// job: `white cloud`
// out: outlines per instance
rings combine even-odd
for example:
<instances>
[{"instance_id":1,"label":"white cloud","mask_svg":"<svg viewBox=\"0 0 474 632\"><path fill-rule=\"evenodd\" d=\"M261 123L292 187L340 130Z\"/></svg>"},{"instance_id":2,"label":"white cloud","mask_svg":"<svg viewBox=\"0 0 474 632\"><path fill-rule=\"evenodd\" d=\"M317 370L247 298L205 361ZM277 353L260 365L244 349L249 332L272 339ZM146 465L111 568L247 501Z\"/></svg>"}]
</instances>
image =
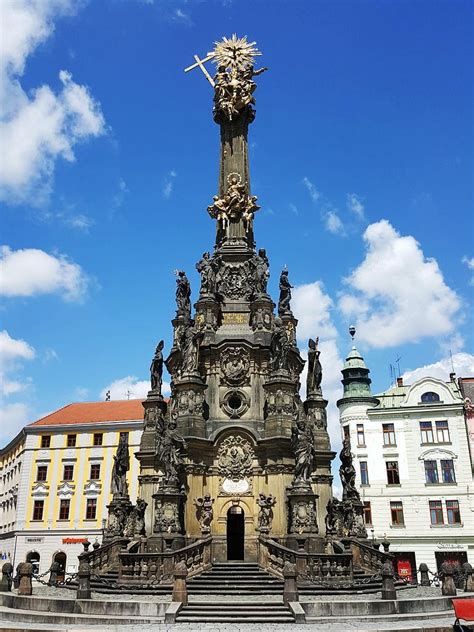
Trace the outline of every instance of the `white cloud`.
<instances>
[{"instance_id":1,"label":"white cloud","mask_svg":"<svg viewBox=\"0 0 474 632\"><path fill-rule=\"evenodd\" d=\"M298 215L299 213L298 209L295 204L291 203L290 202L289 207L290 209L293 214Z\"/></svg>"},{"instance_id":2,"label":"white cloud","mask_svg":"<svg viewBox=\"0 0 474 632\"><path fill-rule=\"evenodd\" d=\"M465 256L462 258L462 262L467 266L469 270L474 271L474 257L468 258L470 257ZM471 285L474 285L474 274L470 281Z\"/></svg>"},{"instance_id":3,"label":"white cloud","mask_svg":"<svg viewBox=\"0 0 474 632\"><path fill-rule=\"evenodd\" d=\"M113 204L115 208L121 208L125 200L126 195L130 192L125 181L121 177L118 184L118 189L117 193L113 196Z\"/></svg>"},{"instance_id":4,"label":"white cloud","mask_svg":"<svg viewBox=\"0 0 474 632\"><path fill-rule=\"evenodd\" d=\"M149 380L140 380L134 376L125 376L127 377L120 378L110 383L100 391L100 397L105 400L107 392L110 391L110 396L112 400L129 399L142 399L146 398L147 394L151 387ZM163 382L162 389L163 395L167 396L170 392L170 384L167 382Z\"/></svg>"},{"instance_id":5,"label":"white cloud","mask_svg":"<svg viewBox=\"0 0 474 632\"><path fill-rule=\"evenodd\" d=\"M60 293L65 301L81 301L85 298L89 280L79 265L69 261L65 255L54 256L38 249L25 249L13 251L7 246L1 246L0 251L0 277L2 281L0 288L0 294L9 297L29 296L52 293Z\"/></svg>"},{"instance_id":6,"label":"white cloud","mask_svg":"<svg viewBox=\"0 0 474 632\"><path fill-rule=\"evenodd\" d=\"M192 26L193 22L189 14L185 12L179 8L176 8L173 13L172 15L172 19L176 22L183 24L187 26Z\"/></svg>"},{"instance_id":7,"label":"white cloud","mask_svg":"<svg viewBox=\"0 0 474 632\"><path fill-rule=\"evenodd\" d=\"M169 199L172 193L174 185L174 180L177 176L177 174L174 170L170 170L166 175L164 181L162 192L164 198Z\"/></svg>"},{"instance_id":8,"label":"white cloud","mask_svg":"<svg viewBox=\"0 0 474 632\"><path fill-rule=\"evenodd\" d=\"M35 349L25 341L21 339L13 339L6 330L0 331L0 360L2 366L9 365L19 360L32 360L35 356Z\"/></svg>"},{"instance_id":9,"label":"white cloud","mask_svg":"<svg viewBox=\"0 0 474 632\"><path fill-rule=\"evenodd\" d=\"M3 150L0 177L0 199L12 204L26 202L39 206L46 200L51 190L56 160L60 157L70 162L75 159L73 148L78 143L105 133L105 125L99 104L93 99L87 87L74 82L69 72L61 69L59 76L62 87L56 95L48 85L40 86L27 94L21 86L19 79L23 74L28 56L54 33L54 21L63 15L72 13L81 4L66 0L3 0L0 4L0 19L3 28L0 44L0 141Z\"/></svg>"},{"instance_id":10,"label":"white cloud","mask_svg":"<svg viewBox=\"0 0 474 632\"><path fill-rule=\"evenodd\" d=\"M83 214L79 214L68 217L64 220L66 225L74 229L79 230L85 233L88 233L90 228L95 224L93 219Z\"/></svg>"},{"instance_id":11,"label":"white cloud","mask_svg":"<svg viewBox=\"0 0 474 632\"><path fill-rule=\"evenodd\" d=\"M29 409L27 405L23 403L11 403L5 405L0 408L0 417L3 421L0 425L0 446L2 447L6 445L10 440L14 438L19 431L29 422Z\"/></svg>"},{"instance_id":12,"label":"white cloud","mask_svg":"<svg viewBox=\"0 0 474 632\"><path fill-rule=\"evenodd\" d=\"M365 220L364 207L360 198L355 194L347 194L347 209L354 213L359 220Z\"/></svg>"},{"instance_id":13,"label":"white cloud","mask_svg":"<svg viewBox=\"0 0 474 632\"><path fill-rule=\"evenodd\" d=\"M452 371L454 365L454 370L458 377L470 377L474 376L474 355L462 352L452 355L452 361L450 356L444 358L431 364L405 371L403 375L404 382L407 384L412 384L423 377L433 377L445 381L449 381L449 375Z\"/></svg>"},{"instance_id":14,"label":"white cloud","mask_svg":"<svg viewBox=\"0 0 474 632\"><path fill-rule=\"evenodd\" d=\"M333 306L333 301L324 291L324 285L319 281L311 283L297 286L293 289L291 307L298 321L297 334L299 340L303 340L319 336L323 338L335 337L337 333L331 319L331 315L330 311Z\"/></svg>"},{"instance_id":15,"label":"white cloud","mask_svg":"<svg viewBox=\"0 0 474 632\"><path fill-rule=\"evenodd\" d=\"M304 185L307 189L312 200L315 204L319 199L321 194L320 193L317 189L313 182L307 177L305 176L302 181Z\"/></svg>"},{"instance_id":16,"label":"white cloud","mask_svg":"<svg viewBox=\"0 0 474 632\"><path fill-rule=\"evenodd\" d=\"M87 398L89 394L89 389L85 387L77 387L74 392L74 397L75 401L86 401Z\"/></svg>"},{"instance_id":17,"label":"white cloud","mask_svg":"<svg viewBox=\"0 0 474 632\"><path fill-rule=\"evenodd\" d=\"M332 209L328 209L323 212L323 216L325 223L325 227L330 233L338 235L344 235L345 233L344 225L336 211Z\"/></svg>"},{"instance_id":18,"label":"white cloud","mask_svg":"<svg viewBox=\"0 0 474 632\"><path fill-rule=\"evenodd\" d=\"M358 339L378 348L395 346L408 342L415 342L425 337L449 335L456 325L456 317L461 305L459 297L445 282L436 260L426 258L418 242L411 236L401 236L386 219L368 226L364 234L367 250L364 261L344 280L348 290L342 293L339 302L339 307L345 317L355 318L358 335Z\"/></svg>"}]
</instances>

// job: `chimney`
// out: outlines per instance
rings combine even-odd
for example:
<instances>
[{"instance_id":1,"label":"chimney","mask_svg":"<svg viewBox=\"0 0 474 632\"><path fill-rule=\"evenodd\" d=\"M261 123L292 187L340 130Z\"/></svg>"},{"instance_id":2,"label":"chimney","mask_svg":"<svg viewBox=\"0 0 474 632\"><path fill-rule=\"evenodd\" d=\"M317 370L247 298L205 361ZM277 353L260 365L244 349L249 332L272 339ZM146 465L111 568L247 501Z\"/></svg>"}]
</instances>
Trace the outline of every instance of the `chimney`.
<instances>
[{"instance_id":1,"label":"chimney","mask_svg":"<svg viewBox=\"0 0 474 632\"><path fill-rule=\"evenodd\" d=\"M402 387L403 385L403 377L398 377L397 380L397 385L398 387Z\"/></svg>"}]
</instances>

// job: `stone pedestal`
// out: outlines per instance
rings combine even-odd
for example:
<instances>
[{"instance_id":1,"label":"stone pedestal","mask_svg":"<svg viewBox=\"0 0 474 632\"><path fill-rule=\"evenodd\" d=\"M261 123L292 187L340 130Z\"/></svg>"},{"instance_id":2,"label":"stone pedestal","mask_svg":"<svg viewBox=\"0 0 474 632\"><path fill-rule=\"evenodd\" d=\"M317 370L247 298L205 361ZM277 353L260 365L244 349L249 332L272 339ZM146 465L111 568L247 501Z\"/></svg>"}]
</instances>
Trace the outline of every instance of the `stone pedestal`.
<instances>
[{"instance_id":1,"label":"stone pedestal","mask_svg":"<svg viewBox=\"0 0 474 632\"><path fill-rule=\"evenodd\" d=\"M321 392L317 393L312 393L308 395L306 400L304 403L304 407L308 420L313 422L314 426L314 431L315 445L317 450L330 450L330 441L327 429L327 418L326 409L328 401L323 398Z\"/></svg>"},{"instance_id":2,"label":"stone pedestal","mask_svg":"<svg viewBox=\"0 0 474 632\"><path fill-rule=\"evenodd\" d=\"M159 534L168 535L177 534L182 535L185 533L184 526L184 506L186 494L174 488L165 488L153 494L154 506L154 512L153 535Z\"/></svg>"},{"instance_id":3,"label":"stone pedestal","mask_svg":"<svg viewBox=\"0 0 474 632\"><path fill-rule=\"evenodd\" d=\"M128 517L133 508L133 506L128 496L124 497L119 497L115 496L107 507L108 511L108 517L107 524L103 539L104 543L109 541L117 537L123 537Z\"/></svg>"},{"instance_id":4,"label":"stone pedestal","mask_svg":"<svg viewBox=\"0 0 474 632\"><path fill-rule=\"evenodd\" d=\"M219 324L220 308L219 304L212 295L201 295L195 305L196 313L195 321L198 328L202 331L211 333L215 332Z\"/></svg>"},{"instance_id":5,"label":"stone pedestal","mask_svg":"<svg viewBox=\"0 0 474 632\"><path fill-rule=\"evenodd\" d=\"M294 403L294 399L296 391L296 384L290 377L288 371L283 370L272 373L271 378L263 385L266 400L265 407L265 437L281 436L291 438L293 421Z\"/></svg>"},{"instance_id":6,"label":"stone pedestal","mask_svg":"<svg viewBox=\"0 0 474 632\"><path fill-rule=\"evenodd\" d=\"M184 373L179 379L175 380L174 386L172 415L176 417L177 424L180 432L185 436L206 437L205 426L205 417L207 414L204 392L207 387L198 373Z\"/></svg>"},{"instance_id":7,"label":"stone pedestal","mask_svg":"<svg viewBox=\"0 0 474 632\"><path fill-rule=\"evenodd\" d=\"M275 306L270 297L266 294L258 294L253 299L250 305L250 324L254 332L256 332L255 340L259 342L264 340L266 332L270 332L273 319L273 310Z\"/></svg>"},{"instance_id":8,"label":"stone pedestal","mask_svg":"<svg viewBox=\"0 0 474 632\"><path fill-rule=\"evenodd\" d=\"M317 534L319 531L317 521L317 500L318 496L314 493L309 485L299 484L296 482L292 487L287 489L288 510L288 516L289 520L288 529L288 534Z\"/></svg>"}]
</instances>

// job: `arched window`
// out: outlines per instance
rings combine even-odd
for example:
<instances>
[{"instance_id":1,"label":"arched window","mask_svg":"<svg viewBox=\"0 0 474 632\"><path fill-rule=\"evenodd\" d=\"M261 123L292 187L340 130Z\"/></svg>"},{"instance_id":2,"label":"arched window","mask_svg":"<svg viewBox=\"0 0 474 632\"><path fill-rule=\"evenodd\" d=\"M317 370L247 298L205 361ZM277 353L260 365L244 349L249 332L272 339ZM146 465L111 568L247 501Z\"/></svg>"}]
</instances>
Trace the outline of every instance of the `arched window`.
<instances>
[{"instance_id":1,"label":"arched window","mask_svg":"<svg viewBox=\"0 0 474 632\"><path fill-rule=\"evenodd\" d=\"M440 398L438 394L434 392L426 392L421 395L421 402L429 403L430 402L439 402Z\"/></svg>"}]
</instances>

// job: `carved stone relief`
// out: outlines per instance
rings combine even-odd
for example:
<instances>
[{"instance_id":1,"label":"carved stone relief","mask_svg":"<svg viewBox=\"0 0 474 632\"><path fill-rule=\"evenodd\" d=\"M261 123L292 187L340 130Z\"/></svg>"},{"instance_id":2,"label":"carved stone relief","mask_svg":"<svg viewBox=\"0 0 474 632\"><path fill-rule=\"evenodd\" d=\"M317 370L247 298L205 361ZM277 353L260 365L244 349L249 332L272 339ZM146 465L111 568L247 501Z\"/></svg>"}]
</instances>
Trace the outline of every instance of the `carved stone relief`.
<instances>
[{"instance_id":1,"label":"carved stone relief","mask_svg":"<svg viewBox=\"0 0 474 632\"><path fill-rule=\"evenodd\" d=\"M252 468L252 461L254 457L254 452L251 443L246 438L236 435L230 435L220 445L217 453L218 463L218 470L221 477L237 481L241 480L247 475L251 474Z\"/></svg>"},{"instance_id":2,"label":"carved stone relief","mask_svg":"<svg viewBox=\"0 0 474 632\"><path fill-rule=\"evenodd\" d=\"M228 347L223 352L221 356L221 372L226 383L232 386L237 386L249 383L249 373L250 361L248 351L241 347Z\"/></svg>"}]
</instances>

